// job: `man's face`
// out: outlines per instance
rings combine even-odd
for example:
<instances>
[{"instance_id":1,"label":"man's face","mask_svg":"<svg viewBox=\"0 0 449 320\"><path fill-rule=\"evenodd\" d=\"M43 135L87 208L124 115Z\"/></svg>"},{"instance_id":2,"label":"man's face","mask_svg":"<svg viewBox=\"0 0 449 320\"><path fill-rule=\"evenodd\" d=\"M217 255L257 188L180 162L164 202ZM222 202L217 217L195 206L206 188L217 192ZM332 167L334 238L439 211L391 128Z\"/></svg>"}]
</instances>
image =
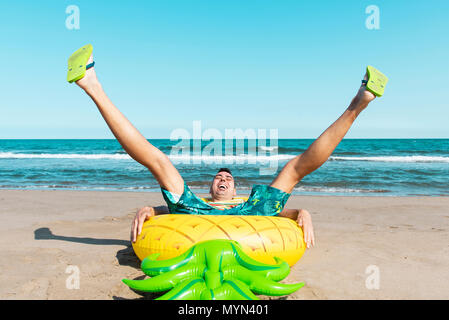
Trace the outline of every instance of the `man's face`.
<instances>
[{"instance_id":1,"label":"man's face","mask_svg":"<svg viewBox=\"0 0 449 320\"><path fill-rule=\"evenodd\" d=\"M213 200L231 200L236 194L233 176L229 172L221 171L216 174L212 183L210 190L211 195Z\"/></svg>"}]
</instances>

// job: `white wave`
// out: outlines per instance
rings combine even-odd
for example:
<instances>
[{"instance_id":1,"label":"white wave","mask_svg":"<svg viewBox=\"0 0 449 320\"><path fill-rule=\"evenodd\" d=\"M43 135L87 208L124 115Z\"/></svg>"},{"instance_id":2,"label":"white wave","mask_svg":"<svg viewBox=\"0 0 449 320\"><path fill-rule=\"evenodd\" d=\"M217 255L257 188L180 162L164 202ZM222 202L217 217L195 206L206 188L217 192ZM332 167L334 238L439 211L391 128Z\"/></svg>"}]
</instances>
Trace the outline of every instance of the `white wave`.
<instances>
[{"instance_id":1,"label":"white wave","mask_svg":"<svg viewBox=\"0 0 449 320\"><path fill-rule=\"evenodd\" d=\"M381 193L386 192L388 191L382 190L358 189L347 188L329 187L310 187L300 186L294 188L293 191L298 192L309 192L324 193L322 192L329 193Z\"/></svg>"},{"instance_id":2,"label":"white wave","mask_svg":"<svg viewBox=\"0 0 449 320\"><path fill-rule=\"evenodd\" d=\"M239 155L235 156L221 155L213 156L215 155L178 155L168 155L170 159L180 163L188 163L198 161L215 163L224 161L234 163L243 162L253 163L267 161L288 160L294 157L294 155L280 155L270 156L266 155L262 156L254 155ZM125 154L47 154L28 154L24 153L0 152L0 159L83 159L98 160L103 159L126 160L132 159L129 155Z\"/></svg>"},{"instance_id":3,"label":"white wave","mask_svg":"<svg viewBox=\"0 0 449 320\"><path fill-rule=\"evenodd\" d=\"M270 152L275 150L278 149L278 146L259 146L259 149L263 151L270 151Z\"/></svg>"},{"instance_id":4,"label":"white wave","mask_svg":"<svg viewBox=\"0 0 449 320\"><path fill-rule=\"evenodd\" d=\"M65 186L55 184L51 185L16 185L18 186L10 185L0 185L0 189L13 190L25 190L25 189L29 190L33 189L34 190L52 189L65 190L71 190L94 191L132 191L141 190L155 192L160 192L160 187L122 187L118 186L112 187L87 186Z\"/></svg>"},{"instance_id":5,"label":"white wave","mask_svg":"<svg viewBox=\"0 0 449 320\"><path fill-rule=\"evenodd\" d=\"M5 152L0 154L0 159L59 159L95 159L93 160L100 159L117 159L115 160L131 159L129 155L125 154L31 154L19 153Z\"/></svg>"},{"instance_id":6,"label":"white wave","mask_svg":"<svg viewBox=\"0 0 449 320\"><path fill-rule=\"evenodd\" d=\"M258 163L263 162L284 161L289 160L295 157L294 155L287 155L275 155L271 156L265 155L216 155L218 156L210 155L169 155L169 158L173 161L177 163L193 163L197 162L216 163L230 163L228 164L237 163Z\"/></svg>"},{"instance_id":7,"label":"white wave","mask_svg":"<svg viewBox=\"0 0 449 320\"><path fill-rule=\"evenodd\" d=\"M428 162L449 163L449 157L437 156L383 156L361 157L349 157L331 156L330 159L340 161L361 161L384 162L394 162L413 163Z\"/></svg>"},{"instance_id":8,"label":"white wave","mask_svg":"<svg viewBox=\"0 0 449 320\"><path fill-rule=\"evenodd\" d=\"M168 154L169 158L176 163L184 163L186 164L199 162L212 163L226 163L230 164L237 163L254 163L280 161L287 161L295 157L296 155L285 154L267 155L242 154L240 155L213 155L201 154L203 155L177 154L176 152L173 154ZM126 154L50 154L48 153L36 154L5 152L0 152L0 159L79 159L100 160L104 159L121 160L131 160L130 156ZM440 163L449 163L449 157L439 156L427 156L417 155L415 156L382 156L360 157L354 157L332 156L328 159L336 161L359 161L382 162L392 162L415 163L425 162Z\"/></svg>"},{"instance_id":9,"label":"white wave","mask_svg":"<svg viewBox=\"0 0 449 320\"><path fill-rule=\"evenodd\" d=\"M57 184L52 184L48 185L28 185L22 186L0 185L0 189L51 189L65 190L102 191L140 191L144 192L148 191L152 192L154 191L158 192L161 188L151 187L125 187L115 186L111 187L89 186L65 186ZM300 194L305 192L322 193L369 193L385 193L385 190L368 190L344 188L327 187L300 187L293 188L293 194ZM237 186L238 196L248 196L252 186ZM209 185L202 186L188 186L197 193L209 193Z\"/></svg>"}]
</instances>

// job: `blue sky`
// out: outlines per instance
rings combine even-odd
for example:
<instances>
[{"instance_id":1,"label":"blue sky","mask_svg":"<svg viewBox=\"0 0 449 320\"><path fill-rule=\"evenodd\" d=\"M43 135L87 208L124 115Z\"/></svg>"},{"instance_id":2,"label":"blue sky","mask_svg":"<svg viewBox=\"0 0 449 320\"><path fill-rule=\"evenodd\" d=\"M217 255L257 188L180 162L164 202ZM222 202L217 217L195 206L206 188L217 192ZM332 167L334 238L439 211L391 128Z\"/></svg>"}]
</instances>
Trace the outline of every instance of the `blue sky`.
<instances>
[{"instance_id":1,"label":"blue sky","mask_svg":"<svg viewBox=\"0 0 449 320\"><path fill-rule=\"evenodd\" d=\"M175 128L192 129L192 121L201 119L203 128L277 129L281 138L315 138L342 113L355 93L368 63L374 65L389 76L390 80L385 96L375 101L361 115L347 137L352 138L449 138L449 105L447 101L449 64L448 20L449 0L420 1L371 1L229 0L91 1L68 1L2 1L0 5L0 31L2 68L0 110L0 138L113 138L95 106L79 88L65 81L67 59L72 52L86 43L93 43L97 74L110 98L147 138L167 138ZM380 30L368 30L364 24L369 15L364 12L368 5L377 5L380 11ZM80 8L80 30L66 29L66 7L74 4Z\"/></svg>"}]
</instances>

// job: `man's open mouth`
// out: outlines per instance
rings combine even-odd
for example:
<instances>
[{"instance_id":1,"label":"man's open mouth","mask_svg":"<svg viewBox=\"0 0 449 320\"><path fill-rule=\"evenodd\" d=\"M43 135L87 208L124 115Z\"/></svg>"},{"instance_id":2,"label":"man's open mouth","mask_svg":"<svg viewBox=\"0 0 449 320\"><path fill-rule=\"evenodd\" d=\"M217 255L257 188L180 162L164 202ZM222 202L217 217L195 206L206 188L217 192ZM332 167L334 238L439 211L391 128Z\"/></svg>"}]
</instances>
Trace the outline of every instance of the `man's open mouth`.
<instances>
[{"instance_id":1,"label":"man's open mouth","mask_svg":"<svg viewBox=\"0 0 449 320\"><path fill-rule=\"evenodd\" d=\"M228 188L224 185L219 185L218 188L219 190L223 190L223 191L227 189Z\"/></svg>"}]
</instances>

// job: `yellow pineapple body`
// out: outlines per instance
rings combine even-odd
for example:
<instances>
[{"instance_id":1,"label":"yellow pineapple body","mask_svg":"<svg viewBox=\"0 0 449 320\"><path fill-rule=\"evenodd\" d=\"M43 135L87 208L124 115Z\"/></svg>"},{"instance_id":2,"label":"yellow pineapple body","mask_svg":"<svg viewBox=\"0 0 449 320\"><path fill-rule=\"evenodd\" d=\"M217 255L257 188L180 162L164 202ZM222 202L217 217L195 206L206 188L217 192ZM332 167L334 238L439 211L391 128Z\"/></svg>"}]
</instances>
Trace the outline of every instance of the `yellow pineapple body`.
<instances>
[{"instance_id":1,"label":"yellow pineapple body","mask_svg":"<svg viewBox=\"0 0 449 320\"><path fill-rule=\"evenodd\" d=\"M238 241L246 254L258 261L271 264L275 263L274 256L284 259L291 267L300 259L304 252L306 247L304 242L302 229L298 226L296 222L288 218L264 216L214 215L165 214L152 217L144 223L141 233L133 244L133 248L137 256L142 260L147 256L154 253L160 253L158 260L163 260L175 257L183 253L196 243L203 241L217 239L228 239Z\"/></svg>"}]
</instances>

